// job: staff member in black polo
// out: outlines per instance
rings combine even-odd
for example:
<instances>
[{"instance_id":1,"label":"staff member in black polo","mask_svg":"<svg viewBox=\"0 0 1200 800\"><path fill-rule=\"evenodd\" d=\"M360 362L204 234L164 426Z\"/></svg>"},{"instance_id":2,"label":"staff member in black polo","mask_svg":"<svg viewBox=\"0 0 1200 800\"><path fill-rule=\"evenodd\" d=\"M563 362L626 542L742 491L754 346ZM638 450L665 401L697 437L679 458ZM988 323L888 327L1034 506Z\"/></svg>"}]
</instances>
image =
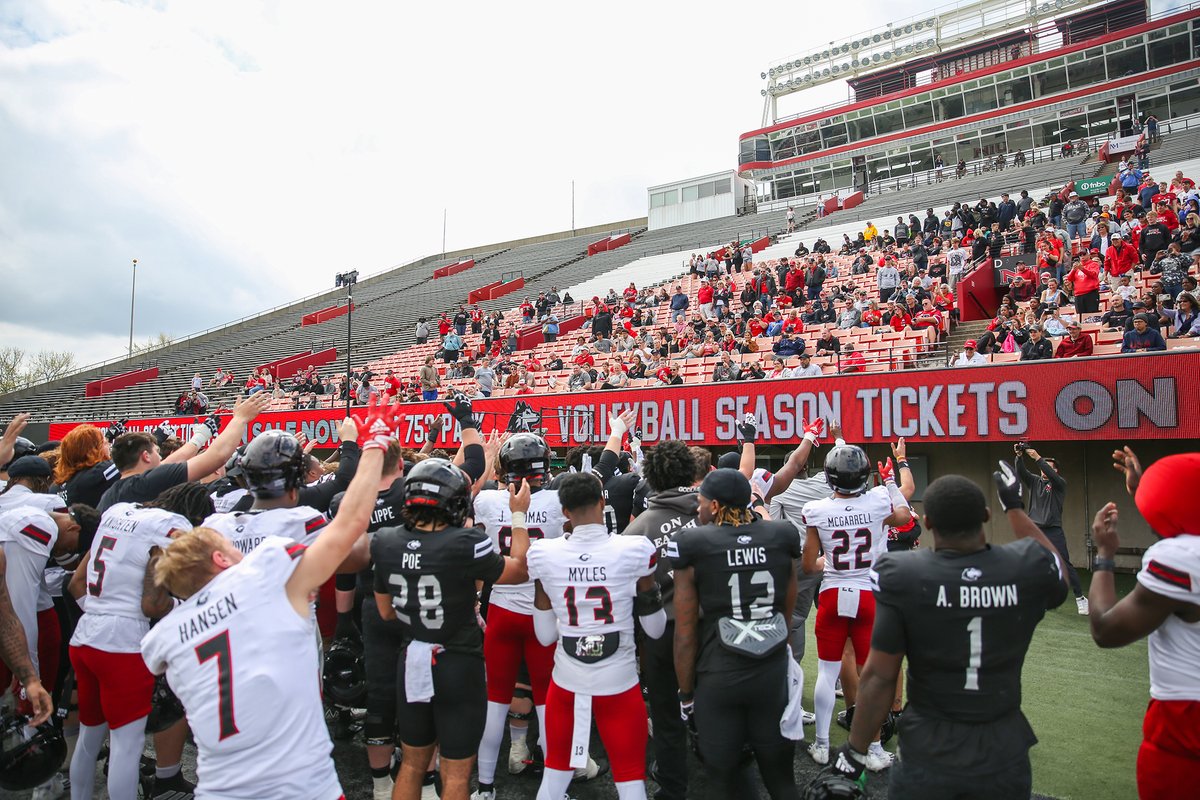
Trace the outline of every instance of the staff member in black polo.
<instances>
[{"instance_id":1,"label":"staff member in black polo","mask_svg":"<svg viewBox=\"0 0 1200 800\"><path fill-rule=\"evenodd\" d=\"M1029 488L1029 517L1043 532L1059 553L1064 567L1067 571L1070 585L1076 599L1078 613L1085 616L1089 614L1088 601L1083 592L1078 574L1071 563L1064 531L1062 527L1062 514L1065 498L1066 482L1057 469L1058 465L1056 459L1042 457L1038 452L1022 442L1015 446L1016 454L1015 465L1022 482ZM1033 460L1039 470L1038 474L1031 471L1025 466L1024 455Z\"/></svg>"}]
</instances>

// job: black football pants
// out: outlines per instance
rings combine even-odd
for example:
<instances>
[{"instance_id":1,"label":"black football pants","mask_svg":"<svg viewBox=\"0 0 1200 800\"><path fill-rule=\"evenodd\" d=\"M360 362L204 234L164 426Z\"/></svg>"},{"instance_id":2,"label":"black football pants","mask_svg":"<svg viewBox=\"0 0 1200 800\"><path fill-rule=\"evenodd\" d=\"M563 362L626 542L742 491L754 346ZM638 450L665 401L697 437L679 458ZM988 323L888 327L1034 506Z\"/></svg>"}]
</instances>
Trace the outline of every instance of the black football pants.
<instances>
[{"instance_id":1,"label":"black football pants","mask_svg":"<svg viewBox=\"0 0 1200 800\"><path fill-rule=\"evenodd\" d=\"M677 681L673 656L674 622L670 621L660 639L642 638L641 659L642 677L647 687L653 731L652 745L655 762L654 777L660 788L655 800L684 800L687 796L687 748L686 731L680 716Z\"/></svg>"}]
</instances>

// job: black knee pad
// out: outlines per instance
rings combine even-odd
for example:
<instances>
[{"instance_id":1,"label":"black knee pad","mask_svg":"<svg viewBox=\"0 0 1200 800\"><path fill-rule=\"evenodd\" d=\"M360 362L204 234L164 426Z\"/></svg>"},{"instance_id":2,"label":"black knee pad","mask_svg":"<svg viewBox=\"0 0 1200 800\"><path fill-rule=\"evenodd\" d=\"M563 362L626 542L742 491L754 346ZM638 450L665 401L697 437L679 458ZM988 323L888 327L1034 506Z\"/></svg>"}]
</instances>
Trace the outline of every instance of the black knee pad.
<instances>
[{"instance_id":1,"label":"black knee pad","mask_svg":"<svg viewBox=\"0 0 1200 800\"><path fill-rule=\"evenodd\" d=\"M524 686L517 685L513 691L513 699L527 699L532 700L533 698L532 690Z\"/></svg>"},{"instance_id":2,"label":"black knee pad","mask_svg":"<svg viewBox=\"0 0 1200 800\"><path fill-rule=\"evenodd\" d=\"M382 746L395 744L395 716L386 717L382 715L368 713L364 719L363 732L366 746Z\"/></svg>"}]
</instances>

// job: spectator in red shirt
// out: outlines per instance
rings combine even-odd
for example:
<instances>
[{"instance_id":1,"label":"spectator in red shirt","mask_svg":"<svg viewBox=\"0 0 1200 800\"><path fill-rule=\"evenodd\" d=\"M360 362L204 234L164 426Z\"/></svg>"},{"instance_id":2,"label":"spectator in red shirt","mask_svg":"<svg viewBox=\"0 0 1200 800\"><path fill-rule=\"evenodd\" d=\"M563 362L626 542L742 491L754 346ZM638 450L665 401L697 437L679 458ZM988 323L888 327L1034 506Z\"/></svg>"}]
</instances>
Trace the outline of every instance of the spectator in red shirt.
<instances>
[{"instance_id":1,"label":"spectator in red shirt","mask_svg":"<svg viewBox=\"0 0 1200 800\"><path fill-rule=\"evenodd\" d=\"M579 353L574 359L574 363L590 370L595 364L592 354L586 350Z\"/></svg>"},{"instance_id":2,"label":"spectator in red shirt","mask_svg":"<svg viewBox=\"0 0 1200 800\"><path fill-rule=\"evenodd\" d=\"M638 295L638 291L634 283L632 281L627 288L623 292L623 297L625 301L631 304L637 301Z\"/></svg>"},{"instance_id":3,"label":"spectator in red shirt","mask_svg":"<svg viewBox=\"0 0 1200 800\"><path fill-rule=\"evenodd\" d=\"M1056 358L1085 357L1093 355L1093 344L1091 336L1084 334L1078 321L1067 324L1068 336L1062 338L1057 347L1054 356Z\"/></svg>"},{"instance_id":4,"label":"spectator in red shirt","mask_svg":"<svg viewBox=\"0 0 1200 800\"><path fill-rule=\"evenodd\" d=\"M523 365L528 372L537 372L543 370L543 364L538 359L535 354L532 353L523 361Z\"/></svg>"},{"instance_id":5,"label":"spectator in red shirt","mask_svg":"<svg viewBox=\"0 0 1200 800\"><path fill-rule=\"evenodd\" d=\"M1176 193L1185 192L1196 187L1195 182L1191 179L1183 176L1182 170L1176 172L1170 184L1170 191Z\"/></svg>"},{"instance_id":6,"label":"spectator in red shirt","mask_svg":"<svg viewBox=\"0 0 1200 800\"><path fill-rule=\"evenodd\" d=\"M1139 261L1137 248L1130 244L1126 243L1121 233L1113 233L1111 237L1112 242L1107 251L1105 261L1105 267L1108 274L1117 277L1130 272Z\"/></svg>"},{"instance_id":7,"label":"spectator in red shirt","mask_svg":"<svg viewBox=\"0 0 1200 800\"><path fill-rule=\"evenodd\" d=\"M1096 313L1099 309L1099 264L1093 259L1093 255L1090 253L1082 257L1067 277L1072 283L1074 302L1077 314Z\"/></svg>"},{"instance_id":8,"label":"spectator in red shirt","mask_svg":"<svg viewBox=\"0 0 1200 800\"><path fill-rule=\"evenodd\" d=\"M440 337L444 339L450 331L452 327L452 323L445 313L443 312L439 319L438 325Z\"/></svg>"},{"instance_id":9,"label":"spectator in red shirt","mask_svg":"<svg viewBox=\"0 0 1200 800\"><path fill-rule=\"evenodd\" d=\"M854 346L852 342L848 342L842 346L842 352L839 359L840 371L844 373L848 373L861 372L865 366L866 360L862 352L855 350Z\"/></svg>"},{"instance_id":10,"label":"spectator in red shirt","mask_svg":"<svg viewBox=\"0 0 1200 800\"><path fill-rule=\"evenodd\" d=\"M700 311L704 319L712 319L716 317L713 306L714 298L714 291L710 282L706 279L701 279L701 284L697 293L697 302L700 307Z\"/></svg>"},{"instance_id":11,"label":"spectator in red shirt","mask_svg":"<svg viewBox=\"0 0 1200 800\"><path fill-rule=\"evenodd\" d=\"M394 374L393 370L388 369L384 379L385 389L385 393L389 401L397 396L401 391L403 384L400 378Z\"/></svg>"}]
</instances>

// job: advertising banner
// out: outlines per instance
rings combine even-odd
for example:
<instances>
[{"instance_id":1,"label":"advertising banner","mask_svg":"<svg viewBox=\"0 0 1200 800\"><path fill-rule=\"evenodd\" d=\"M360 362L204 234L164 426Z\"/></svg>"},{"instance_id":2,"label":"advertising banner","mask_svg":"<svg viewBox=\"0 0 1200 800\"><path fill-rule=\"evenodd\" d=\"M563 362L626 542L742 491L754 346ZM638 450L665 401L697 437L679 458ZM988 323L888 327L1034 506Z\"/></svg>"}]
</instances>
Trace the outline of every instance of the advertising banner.
<instances>
[{"instance_id":1,"label":"advertising banner","mask_svg":"<svg viewBox=\"0 0 1200 800\"><path fill-rule=\"evenodd\" d=\"M882 443L904 435L909 441L955 443L1026 438L1045 442L1086 439L1123 440L1193 437L1200 411L1200 353L1187 351L967 368L724 383L711 383L640 389L480 399L473 401L481 432L535 429L555 448L607 441L609 417L632 407L646 443L674 439L700 445L736 445L735 423L747 413L755 415L761 444L792 444L798 441L805 423L819 417L840 423L848 442ZM337 446L336 427L344 415L341 408L264 413L249 426L248 437L276 428L304 434L321 448ZM421 448L430 419L443 415L447 423L437 443L455 447L459 433L440 402L402 404L401 442L408 447ZM182 429L195 418L159 418L130 420L129 430L149 430L164 422ZM78 423L51 423L49 437L57 440Z\"/></svg>"}]
</instances>

